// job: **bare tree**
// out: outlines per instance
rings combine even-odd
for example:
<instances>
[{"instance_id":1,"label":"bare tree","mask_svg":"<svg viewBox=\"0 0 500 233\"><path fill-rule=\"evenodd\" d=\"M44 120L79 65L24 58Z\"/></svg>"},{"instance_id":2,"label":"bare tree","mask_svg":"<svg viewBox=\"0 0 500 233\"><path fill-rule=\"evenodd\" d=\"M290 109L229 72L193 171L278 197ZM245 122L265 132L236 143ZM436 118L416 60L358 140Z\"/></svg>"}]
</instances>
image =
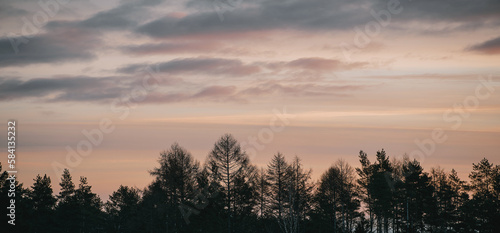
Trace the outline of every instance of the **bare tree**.
<instances>
[{"instance_id":1,"label":"bare tree","mask_svg":"<svg viewBox=\"0 0 500 233\"><path fill-rule=\"evenodd\" d=\"M238 182L239 187L248 184L249 186L255 172L255 168L250 165L249 159L245 152L241 149L240 145L234 137L230 134L224 134L214 145L214 147L210 153L207 160L207 167L212 178L224 188L224 193L226 198L226 202L228 233L232 233L231 220L234 214L236 192L237 188L234 183Z\"/></svg>"}]
</instances>

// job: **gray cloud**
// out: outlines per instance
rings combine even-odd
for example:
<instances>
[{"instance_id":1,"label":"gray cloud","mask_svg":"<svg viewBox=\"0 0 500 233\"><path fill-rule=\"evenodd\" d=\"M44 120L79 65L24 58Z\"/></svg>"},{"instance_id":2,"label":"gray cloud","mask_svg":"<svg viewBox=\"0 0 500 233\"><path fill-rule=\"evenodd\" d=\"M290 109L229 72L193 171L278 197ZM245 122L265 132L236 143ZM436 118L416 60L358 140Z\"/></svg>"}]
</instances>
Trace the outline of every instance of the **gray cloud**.
<instances>
[{"instance_id":1,"label":"gray cloud","mask_svg":"<svg viewBox=\"0 0 500 233\"><path fill-rule=\"evenodd\" d=\"M266 74L266 70L271 72L292 71L300 70L313 72L317 74L324 72L329 72L343 70L347 70L363 68L369 64L362 62L346 63L338 60L313 57L311 58L302 58L286 62L257 62L246 64L237 59L209 58L193 58L177 59L166 62L155 64L162 73L177 74L191 74L220 75L234 77L246 76L256 74ZM127 74L131 74L139 72L148 64L138 63L140 64L131 64L118 68L116 72Z\"/></svg>"},{"instance_id":2,"label":"gray cloud","mask_svg":"<svg viewBox=\"0 0 500 233\"><path fill-rule=\"evenodd\" d=\"M93 77L77 76L79 77L57 78L39 78L24 81L16 78L0 78L0 101L7 101L30 98L43 102L79 102L108 103L114 100L122 99L131 94L138 85L132 77L103 77L99 78ZM147 103L166 103L192 101L225 101L236 98L233 96L237 90L235 86L224 86L211 85L200 88L192 93L185 91L159 91L148 93L147 98L142 102Z\"/></svg>"},{"instance_id":3,"label":"gray cloud","mask_svg":"<svg viewBox=\"0 0 500 233\"><path fill-rule=\"evenodd\" d=\"M316 0L308 1L263 1L259 4L248 7L238 6L224 14L230 18L221 23L215 11L206 11L192 14L183 18L165 17L156 20L143 25L136 29L136 32L154 37L163 38L181 36L193 36L205 34L235 33L249 31L254 31L274 29L285 29L289 28L306 30L327 29L349 29L354 26L368 21L370 15L364 6L368 3L364 0L344 1Z\"/></svg>"},{"instance_id":4,"label":"gray cloud","mask_svg":"<svg viewBox=\"0 0 500 233\"><path fill-rule=\"evenodd\" d=\"M239 89L234 86L219 86L215 85L204 87L193 93L180 92L174 93L152 93L141 103L152 104L163 104L179 102L194 101L223 102L249 103L252 99L261 98L268 98L275 95L299 98L307 97L314 98L343 97L351 96L351 92L368 88L366 85L326 85L310 83L300 84L289 84L274 80L272 81L265 81Z\"/></svg>"},{"instance_id":5,"label":"gray cloud","mask_svg":"<svg viewBox=\"0 0 500 233\"><path fill-rule=\"evenodd\" d=\"M94 78L83 76L78 77L64 78L38 78L25 81L14 78L4 79L0 81L0 99L1 101L33 97L50 102L65 101L74 101L103 100L118 97L121 91L117 86L116 78Z\"/></svg>"},{"instance_id":6,"label":"gray cloud","mask_svg":"<svg viewBox=\"0 0 500 233\"><path fill-rule=\"evenodd\" d=\"M284 1L264 0L227 8L230 9L224 13L226 20L220 21L215 11L202 11L188 15L182 18L170 17L164 17L145 24L137 28L136 32L157 38L184 37L193 37L203 35L217 36L219 38L228 34L237 34L241 32L292 29L304 31L324 30L350 30L356 26L361 26L376 19L369 13L372 9L376 12L388 9L388 0L369 1L365 0L342 1L320 0L304 1L294 0ZM392 15L392 22L397 22L403 25L409 21L437 22L454 23L460 23L461 25L446 28L442 30L470 30L493 25L500 26L500 2L496 0L445 0L441 1L424 0L420 1L398 1L403 10L399 15ZM199 7L199 3L195 4L190 2L186 5ZM397 25L390 25L397 28Z\"/></svg>"},{"instance_id":7,"label":"gray cloud","mask_svg":"<svg viewBox=\"0 0 500 233\"><path fill-rule=\"evenodd\" d=\"M119 48L123 53L142 56L143 55L165 54L174 53L181 53L194 52L198 53L203 52L209 52L213 51L218 48L218 44L211 42L201 41L191 41L189 42L175 42L163 43L149 44L145 44L130 46L126 46Z\"/></svg>"},{"instance_id":8,"label":"gray cloud","mask_svg":"<svg viewBox=\"0 0 500 233\"><path fill-rule=\"evenodd\" d=\"M348 63L342 62L338 60L321 58L317 57L312 58L302 58L288 62L286 65L289 67L291 67L309 70L320 71L346 70L357 68L361 68L369 64L362 62Z\"/></svg>"},{"instance_id":9,"label":"gray cloud","mask_svg":"<svg viewBox=\"0 0 500 233\"><path fill-rule=\"evenodd\" d=\"M299 97L304 96L348 96L348 91L354 91L366 88L368 86L360 85L331 85L311 83L295 84L288 84L282 83L278 81L273 80L271 81L267 81L247 88L241 91L239 95L243 97L247 97L277 94L291 96Z\"/></svg>"},{"instance_id":10,"label":"gray cloud","mask_svg":"<svg viewBox=\"0 0 500 233\"><path fill-rule=\"evenodd\" d=\"M487 54L500 54L500 37L498 37L493 39L492 39L466 48L467 51L473 51L482 53Z\"/></svg>"},{"instance_id":11,"label":"gray cloud","mask_svg":"<svg viewBox=\"0 0 500 233\"><path fill-rule=\"evenodd\" d=\"M122 1L122 4L112 9L104 11L99 12L95 14L89 18L78 23L80 26L97 29L129 29L138 24L142 20L147 19L147 13L149 8L157 5L163 2L163 0L144 0L140 1Z\"/></svg>"},{"instance_id":12,"label":"gray cloud","mask_svg":"<svg viewBox=\"0 0 500 233\"><path fill-rule=\"evenodd\" d=\"M204 87L194 93L179 92L177 93L153 93L147 96L143 103L154 104L162 104L178 102L195 101L225 102L229 101L234 102L246 102L246 100L239 98L236 94L237 87L233 86L220 86L215 85L211 86Z\"/></svg>"},{"instance_id":13,"label":"gray cloud","mask_svg":"<svg viewBox=\"0 0 500 233\"><path fill-rule=\"evenodd\" d=\"M172 14L152 20L151 10L161 4L164 0L123 1L115 8L99 12L83 20L65 21L51 21L43 29L44 33L30 38L17 37L0 39L0 67L13 66L21 66L31 64L89 60L95 57L94 53L101 47L99 41L102 35L110 30L122 30L134 32L156 38L188 37L197 39L188 41L174 41L118 47L123 52L135 55L144 55L168 53L209 52L218 46L213 43L199 43L206 38L219 39L248 36L247 32L265 33L270 30L282 30L291 29L312 32L316 31L349 30L374 20L370 13L371 8L376 11L386 9L388 1L384 0L371 1L367 0L336 1L328 0L315 0L307 1L291 0L281 1L267 0L246 2L224 13L227 19L221 22L212 6L208 5L212 10L186 10L186 16ZM500 26L500 0L445 0L441 1L421 0L412 2L400 1L404 10L401 14L392 16L392 20L397 23L390 26L394 29L403 30L400 26L409 21L438 22L450 23L449 27L428 31L423 33L439 33L439 30L448 32L460 30L473 30L480 27ZM11 41L19 44L19 54L15 54ZM246 73L256 72L255 67L247 67ZM200 5L187 1L186 6ZM470 50L477 50L483 48L478 45ZM29 43L21 43L22 39L28 39Z\"/></svg>"},{"instance_id":14,"label":"gray cloud","mask_svg":"<svg viewBox=\"0 0 500 233\"><path fill-rule=\"evenodd\" d=\"M442 0L438 1L430 0L420 0L410 2L400 1L404 8L404 11L397 17L414 20L430 21L443 20L454 22L483 22L490 19L500 20L500 2L496 0L477 0L473 1L467 0ZM377 5L377 7L386 7L387 1L380 0Z\"/></svg>"},{"instance_id":15,"label":"gray cloud","mask_svg":"<svg viewBox=\"0 0 500 233\"><path fill-rule=\"evenodd\" d=\"M0 19L4 19L3 20L7 18L16 16L24 15L28 13L28 11L16 7L8 4L12 3L9 1L0 1L0 3L2 6L0 9Z\"/></svg>"},{"instance_id":16,"label":"gray cloud","mask_svg":"<svg viewBox=\"0 0 500 233\"><path fill-rule=\"evenodd\" d=\"M49 63L53 63L75 61L87 61L95 58L93 49L97 48L101 43L97 35L90 31L77 28L65 27L61 27L45 33L29 37L17 36L19 37L9 37L0 39L0 67L13 66L23 66L31 64Z\"/></svg>"},{"instance_id":17,"label":"gray cloud","mask_svg":"<svg viewBox=\"0 0 500 233\"><path fill-rule=\"evenodd\" d=\"M227 75L240 76L253 74L259 72L260 67L254 65L243 64L240 60L234 59L210 58L187 58L185 59L177 59L157 64L160 71L164 73L169 73L174 74L181 73L223 75ZM145 64L132 64L119 68L116 72L125 73L132 73L139 72L141 68L145 66Z\"/></svg>"},{"instance_id":18,"label":"gray cloud","mask_svg":"<svg viewBox=\"0 0 500 233\"><path fill-rule=\"evenodd\" d=\"M294 97L347 97L351 92L367 88L367 85L335 85L324 83L320 80L304 81L297 83L286 80L275 80L251 82L241 86L208 84L197 86L190 85L186 86L181 82L173 83L163 82L160 77L159 83L162 88L149 92L141 102L145 104L164 104L180 102L200 101L217 102L236 102L245 103L257 98L268 98L275 95ZM141 83L135 76L122 77L118 76L106 77L98 77L76 76L77 77L53 78L38 78L27 80L16 78L0 78L0 101L13 101L21 99L28 99L46 103L65 102L87 102L99 104L110 103L115 100L122 100L131 94Z\"/></svg>"},{"instance_id":19,"label":"gray cloud","mask_svg":"<svg viewBox=\"0 0 500 233\"><path fill-rule=\"evenodd\" d=\"M116 7L112 9L99 12L84 20L59 20L56 18L48 18L49 22L41 28L37 27L32 21L30 16L25 20L21 30L23 35L8 33L7 36L0 39L0 67L15 66L22 66L31 64L50 63L68 62L75 61L87 61L96 57L95 54L99 48L102 48L101 38L104 33L110 30L122 30L131 29L143 20L144 22L149 17L148 10L152 7L160 4L164 0L145 0L141 1L123 1ZM45 13L41 7L35 3L29 6L38 12ZM20 9L15 8L9 2L6 9ZM18 21L22 21L20 15ZM30 13L22 11L26 14Z\"/></svg>"}]
</instances>

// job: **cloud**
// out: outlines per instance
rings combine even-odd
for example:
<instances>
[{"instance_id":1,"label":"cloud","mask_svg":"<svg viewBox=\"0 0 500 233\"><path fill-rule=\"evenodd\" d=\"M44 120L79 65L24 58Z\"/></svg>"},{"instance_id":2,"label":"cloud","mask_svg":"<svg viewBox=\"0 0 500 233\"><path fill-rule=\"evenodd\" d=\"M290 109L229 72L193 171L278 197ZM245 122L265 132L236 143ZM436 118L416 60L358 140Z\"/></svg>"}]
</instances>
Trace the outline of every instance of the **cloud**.
<instances>
[{"instance_id":1,"label":"cloud","mask_svg":"<svg viewBox=\"0 0 500 233\"><path fill-rule=\"evenodd\" d=\"M283 95L290 96L300 97L304 96L315 97L322 97L334 96L338 97L343 96L348 96L350 91L354 91L363 89L368 87L364 85L334 85L322 83L286 84L275 80L260 83L242 90L239 95L243 97L247 97L268 96L277 94L281 96Z\"/></svg>"},{"instance_id":2,"label":"cloud","mask_svg":"<svg viewBox=\"0 0 500 233\"><path fill-rule=\"evenodd\" d=\"M10 32L5 34L7 37L0 38L0 67L15 66L23 66L33 64L86 61L96 58L96 53L103 45L102 41L104 33L108 33L112 30L130 30L135 27L140 23L149 19L149 9L163 2L163 0L144 0L142 1L121 1L117 7L96 13L85 19L81 20L73 20L67 17L62 20L62 17L57 18L59 15L47 18L48 22L44 25L34 25L32 14L27 17L22 17L18 16L17 22L24 22L21 28L22 35ZM42 7L37 4L26 5L30 7L36 12L46 13ZM8 9L20 13L20 9L7 5ZM27 10L21 13L28 14Z\"/></svg>"},{"instance_id":3,"label":"cloud","mask_svg":"<svg viewBox=\"0 0 500 233\"><path fill-rule=\"evenodd\" d=\"M249 103L258 98L270 98L274 96L297 98L301 99L305 97L316 98L346 97L351 95L351 92L368 88L366 85L335 85L310 83L302 84L289 84L274 80L238 87L229 85L224 86L216 85L212 85L204 87L194 93L184 92L164 93L158 92L152 93L141 103L148 104L165 104L179 102L197 101L210 102L224 102Z\"/></svg>"},{"instance_id":4,"label":"cloud","mask_svg":"<svg viewBox=\"0 0 500 233\"><path fill-rule=\"evenodd\" d=\"M23 66L32 64L53 63L76 61L87 61L96 57L93 50L102 43L96 34L88 31L77 28L65 27L60 27L45 33L30 37L23 37L21 36L4 38L0 39L0 67L15 66Z\"/></svg>"},{"instance_id":5,"label":"cloud","mask_svg":"<svg viewBox=\"0 0 500 233\"><path fill-rule=\"evenodd\" d=\"M8 4L12 3L12 1L11 1L1 1L0 4L2 4L2 6L0 9L0 19L5 20L6 18L15 17L20 15L24 15L28 13L28 11L16 7Z\"/></svg>"},{"instance_id":6,"label":"cloud","mask_svg":"<svg viewBox=\"0 0 500 233\"><path fill-rule=\"evenodd\" d=\"M236 87L234 86L212 86L205 88L200 91L194 95L192 96L196 98L201 98L215 96L226 96L235 93L236 89Z\"/></svg>"},{"instance_id":7,"label":"cloud","mask_svg":"<svg viewBox=\"0 0 500 233\"><path fill-rule=\"evenodd\" d=\"M207 74L218 75L239 76L250 75L259 72L260 68L258 66L249 64L244 64L240 60L234 59L212 58L187 58L183 59L177 59L157 64L159 69L163 73L176 74L180 73L187 74ZM117 72L122 73L132 73L139 72L142 67L144 67L144 64L131 64L118 69Z\"/></svg>"},{"instance_id":8,"label":"cloud","mask_svg":"<svg viewBox=\"0 0 500 233\"><path fill-rule=\"evenodd\" d=\"M309 70L322 71L345 70L349 70L357 68L361 68L369 64L360 62L350 63L345 63L338 60L328 59L316 57L310 58L302 58L288 62L287 66L291 67L304 69Z\"/></svg>"},{"instance_id":9,"label":"cloud","mask_svg":"<svg viewBox=\"0 0 500 233\"><path fill-rule=\"evenodd\" d=\"M123 53L142 56L147 55L163 54L184 53L193 53L208 52L213 51L218 48L218 44L212 42L200 41L192 42L172 42L166 43L146 44L126 46L121 47L120 49Z\"/></svg>"},{"instance_id":10,"label":"cloud","mask_svg":"<svg viewBox=\"0 0 500 233\"><path fill-rule=\"evenodd\" d=\"M397 17L399 17L411 20L430 21L443 20L451 22L479 22L493 19L498 20L500 19L500 2L495 0L477 0L473 1L465 0L442 0L438 1L430 0L423 0L419 1L413 1L408 3L400 2L404 8L403 12ZM376 6L386 7L388 1L380 0Z\"/></svg>"},{"instance_id":11,"label":"cloud","mask_svg":"<svg viewBox=\"0 0 500 233\"><path fill-rule=\"evenodd\" d=\"M161 73L176 74L201 74L206 75L238 77L260 74L266 75L289 71L309 71L317 75L321 73L326 72L357 69L366 67L369 63L361 62L347 63L339 60L322 58L318 57L304 58L283 62L269 62L263 61L248 63L244 63L237 59L214 58L200 57L198 58L192 58L176 59L169 61L155 64ZM148 64L140 63L124 65L116 70L118 73L129 74L140 72Z\"/></svg>"},{"instance_id":12,"label":"cloud","mask_svg":"<svg viewBox=\"0 0 500 233\"><path fill-rule=\"evenodd\" d=\"M118 88L116 79L111 77L105 78L94 78L83 76L77 76L79 77L63 78L38 78L25 81L14 78L0 80L0 101L28 98L37 98L47 102L72 101L89 101L96 100L100 101L118 97L124 89L119 87Z\"/></svg>"},{"instance_id":13,"label":"cloud","mask_svg":"<svg viewBox=\"0 0 500 233\"><path fill-rule=\"evenodd\" d=\"M31 98L44 102L81 102L108 103L113 100L120 99L132 93L132 90L139 85L133 77L96 77L76 76L78 77L56 78L37 78L24 81L17 78L4 78L0 79L0 101L6 101ZM179 90L166 92L161 90L149 93L144 103L166 103L199 100L207 100L216 101L219 99L227 99L236 92L236 86L225 86L212 85L203 87L191 93Z\"/></svg>"},{"instance_id":14,"label":"cloud","mask_svg":"<svg viewBox=\"0 0 500 233\"><path fill-rule=\"evenodd\" d=\"M343 1L315 0L305 2L292 0L294 1L262 1L257 4L252 4L249 6L242 4L235 7L225 13L228 19L221 22L215 11L201 11L193 13L181 18L168 16L160 18L140 26L136 30L137 33L144 34L156 38L183 37L190 36L230 34L252 31L295 29L310 31L320 29L336 30L337 29L350 29L354 26L368 21L370 16L368 11L363 6L369 4L367 1L361 0L351 1L347 2ZM210 8L214 9L212 5Z\"/></svg>"},{"instance_id":15,"label":"cloud","mask_svg":"<svg viewBox=\"0 0 500 233\"><path fill-rule=\"evenodd\" d=\"M166 7L163 0L139 1L122 1L114 8L95 13L85 19L55 18L40 30L44 32L29 38L17 36L0 38L0 67L90 60L96 57L96 53L103 47L101 41L109 37L103 37L118 30L132 32L158 39L175 39L150 44L129 45L127 40L118 49L124 53L139 56L157 54L194 53L223 52L220 41L213 40L231 40L235 37L252 39L260 33L287 30L296 30L306 32L333 31L349 31L358 26L362 26L371 21L375 20L370 13L372 9L376 11L387 9L388 0L373 1L365 0L340 1L322 0L301 1L297 0L278 1L268 0L245 2L224 12L225 19L222 23L212 5L207 5L209 10L199 8L200 3L194 4L194 0L185 2L184 6ZM500 2L496 0L459 1L451 0L436 1L422 0L410 2L401 2L404 11L396 16L393 14L391 28L397 29L409 22L444 23L442 28L431 29L419 28L406 28L410 30L431 30L433 34L442 31L472 30L481 27L500 26ZM303 61L296 61L296 65L305 66L307 62L319 69L323 67L335 67L334 63L320 65L329 61ZM246 70L238 69L232 70L235 75L239 72L246 73L258 72L257 68L247 64ZM490 44L473 46L471 50L479 51ZM208 71L228 73L220 64L218 69ZM166 13L159 16L158 9L165 9ZM497 53L491 46L486 53ZM204 40L210 36L212 40ZM180 38L184 41L174 40ZM226 50L231 50L230 46Z\"/></svg>"},{"instance_id":16,"label":"cloud","mask_svg":"<svg viewBox=\"0 0 500 233\"><path fill-rule=\"evenodd\" d=\"M146 93L145 99L140 102L144 104L164 104L182 102L231 102L246 103L259 98L269 98L273 96L287 96L293 98L309 97L316 98L342 97L349 96L351 92L367 88L365 85L333 85L321 80L305 81L298 83L287 80L268 80L260 81L250 80L246 83L241 83L237 86L233 85L205 83L194 85L181 82L163 82L159 77L159 88ZM86 76L75 76L73 77L39 78L24 80L17 78L0 78L0 101L12 101L25 99L48 103L67 102L87 102L97 104L105 104L117 100L122 100L130 96L136 88L143 83L133 76L90 77Z\"/></svg>"},{"instance_id":17,"label":"cloud","mask_svg":"<svg viewBox=\"0 0 500 233\"><path fill-rule=\"evenodd\" d=\"M87 19L80 22L81 26L92 28L107 29L129 29L138 24L141 20L145 20L147 11L149 7L155 6L163 2L163 0L145 0L136 2L132 1L125 1L120 5L112 9L106 11L102 11L95 14L91 17Z\"/></svg>"},{"instance_id":18,"label":"cloud","mask_svg":"<svg viewBox=\"0 0 500 233\"><path fill-rule=\"evenodd\" d=\"M195 101L225 102L247 102L236 95L235 96L237 88L234 86L224 86L214 85L205 87L193 93L182 92L172 93L158 93L158 92L148 95L146 99L141 103L154 104L162 104L178 102Z\"/></svg>"},{"instance_id":19,"label":"cloud","mask_svg":"<svg viewBox=\"0 0 500 233\"><path fill-rule=\"evenodd\" d=\"M474 45L469 47L464 50L468 51L473 51L482 53L487 54L500 54L500 37L498 37L493 39Z\"/></svg>"},{"instance_id":20,"label":"cloud","mask_svg":"<svg viewBox=\"0 0 500 233\"><path fill-rule=\"evenodd\" d=\"M390 21L396 23L390 26L396 28L400 25L406 25L410 22L421 22L432 23L443 22L447 24L461 24L444 28L441 30L473 30L479 27L489 27L493 25L500 25L500 2L496 0L479 0L475 1L463 0L447 0L439 1L427 0L408 2L404 1L386 0L371 1L367 0L340 1L322 0L302 1L296 0L280 1L264 0L262 1L240 4L233 6L222 6L221 10L204 11L200 10L199 3L188 2L187 6L194 6L197 10L183 17L174 17L168 16L159 18L140 26L134 31L155 38L170 38L175 37L192 38L202 36L212 36L220 38L238 35L243 38L247 32L260 32L272 30L323 31L350 30L357 26L362 26L375 19L370 12L372 10L377 13L383 10L388 11L388 5L397 3L398 9L403 9L399 15L391 15ZM428 32L428 28L409 28L413 30ZM224 22L220 21L218 14L224 14ZM208 8L215 9L214 5L209 5ZM208 1L213 3L225 1Z\"/></svg>"}]
</instances>

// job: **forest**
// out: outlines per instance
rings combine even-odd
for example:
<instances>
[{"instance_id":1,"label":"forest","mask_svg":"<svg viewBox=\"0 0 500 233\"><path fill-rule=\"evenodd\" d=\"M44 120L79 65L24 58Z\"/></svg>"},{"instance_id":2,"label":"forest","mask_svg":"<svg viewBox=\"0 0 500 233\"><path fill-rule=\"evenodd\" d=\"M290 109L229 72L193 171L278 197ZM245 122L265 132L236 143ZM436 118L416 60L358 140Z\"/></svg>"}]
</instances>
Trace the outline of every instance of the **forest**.
<instances>
[{"instance_id":1,"label":"forest","mask_svg":"<svg viewBox=\"0 0 500 233\"><path fill-rule=\"evenodd\" d=\"M121 185L105 202L94 192L84 176L75 181L67 168L57 180L45 175L38 175L31 186L16 182L16 226L8 226L5 207L9 201L7 195L9 187L8 174L0 168L0 197L4 212L2 216L1 229L14 229L10 232L69 232L73 233L102 232L118 233L133 232L157 233L206 232L224 232L233 233L268 232L297 233L301 232L366 233L421 233L426 232L467 233L471 232L498 233L500 228L500 165L494 165L485 158L473 164L468 181L461 180L455 170L447 171L438 167L424 169L419 162L405 156L400 160L392 158L382 149L373 157L359 151L359 164L354 167L342 160L324 162L333 164L315 182L311 177L311 170L303 167L300 157L287 158L278 151L265 167L260 168L252 164L236 139L228 133L218 138L203 164L195 160L188 150L175 143L167 150L160 153L157 166L149 171L153 179L151 183L143 189ZM52 185L60 185L60 192L55 195Z\"/></svg>"}]
</instances>

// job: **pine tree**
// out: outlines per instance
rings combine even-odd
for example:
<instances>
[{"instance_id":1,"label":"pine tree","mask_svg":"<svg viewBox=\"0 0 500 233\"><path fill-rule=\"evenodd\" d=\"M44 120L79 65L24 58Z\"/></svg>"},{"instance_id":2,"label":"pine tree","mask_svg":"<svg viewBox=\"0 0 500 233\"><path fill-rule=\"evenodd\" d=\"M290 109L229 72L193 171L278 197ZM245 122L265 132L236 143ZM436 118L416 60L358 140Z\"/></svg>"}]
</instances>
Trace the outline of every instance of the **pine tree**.
<instances>
[{"instance_id":1,"label":"pine tree","mask_svg":"<svg viewBox=\"0 0 500 233\"><path fill-rule=\"evenodd\" d=\"M69 201L69 199L73 197L75 193L75 186L72 180L72 177L68 169L64 169L62 174L61 181L59 184L61 187L60 191L58 196L59 202L65 202Z\"/></svg>"},{"instance_id":2,"label":"pine tree","mask_svg":"<svg viewBox=\"0 0 500 233\"><path fill-rule=\"evenodd\" d=\"M77 225L77 217L78 204L75 195L75 186L72 180L72 178L68 169L64 169L61 179L61 181L59 184L61 188L59 194L57 197L58 199L56 209L56 215L58 219L59 231L66 233L72 232L74 226Z\"/></svg>"},{"instance_id":3,"label":"pine tree","mask_svg":"<svg viewBox=\"0 0 500 233\"><path fill-rule=\"evenodd\" d=\"M77 224L74 226L81 232L87 233L88 232L95 232L99 230L103 229L103 221L102 202L98 195L92 192L91 187L88 183L86 177L80 176L80 183L78 189L75 190L75 198L78 204L77 215L76 213L77 220Z\"/></svg>"},{"instance_id":4,"label":"pine tree","mask_svg":"<svg viewBox=\"0 0 500 233\"><path fill-rule=\"evenodd\" d=\"M56 203L56 199L53 195L53 191L51 185L51 179L46 175L42 176L38 175L34 180L35 181L31 188L33 189L30 193L30 200L33 207L32 220L33 226L32 231L45 232L53 232L54 221L53 217L54 209Z\"/></svg>"},{"instance_id":5,"label":"pine tree","mask_svg":"<svg viewBox=\"0 0 500 233\"><path fill-rule=\"evenodd\" d=\"M108 200L105 205L105 209L108 216L108 226L107 228L109 232L134 232L137 227L137 218L139 202L141 199L140 194L140 190L126 186L120 185L117 191L115 191L110 195Z\"/></svg>"},{"instance_id":6,"label":"pine tree","mask_svg":"<svg viewBox=\"0 0 500 233\"><path fill-rule=\"evenodd\" d=\"M500 209L500 193L498 189L497 184L500 174L500 167L492 164L484 157L479 163L473 165L473 169L469 176L471 180L469 188L473 193L472 201L471 199L469 203L473 206L475 219L474 228L480 232L491 233L496 232L500 227L500 214L498 210Z\"/></svg>"},{"instance_id":7,"label":"pine tree","mask_svg":"<svg viewBox=\"0 0 500 233\"><path fill-rule=\"evenodd\" d=\"M469 232L464 225L466 221L463 221L464 217L464 213L462 211L465 206L466 202L468 201L469 197L466 190L466 182L461 180L458 176L457 172L453 168L448 175L448 183L450 187L451 194L451 198L450 209L451 210L449 222L450 227L456 232Z\"/></svg>"},{"instance_id":8,"label":"pine tree","mask_svg":"<svg viewBox=\"0 0 500 233\"><path fill-rule=\"evenodd\" d=\"M361 168L356 168L359 178L357 181L361 191L360 196L367 208L369 218L368 223L369 227L369 232L372 233L374 225L374 201L372 195L371 188L371 184L370 182L374 173L372 164L370 162L366 153L361 150L359 153L359 160L361 164Z\"/></svg>"},{"instance_id":9,"label":"pine tree","mask_svg":"<svg viewBox=\"0 0 500 233\"><path fill-rule=\"evenodd\" d=\"M387 207L391 206L392 196L393 182L391 174L393 173L393 168L390 162L389 158L386 153L383 149L381 151L377 151L376 157L377 159L370 170L373 172L369 178L368 187L368 191L373 199L373 211L376 217L377 221L377 232L388 232L389 224L389 219L391 216L391 209Z\"/></svg>"}]
</instances>

